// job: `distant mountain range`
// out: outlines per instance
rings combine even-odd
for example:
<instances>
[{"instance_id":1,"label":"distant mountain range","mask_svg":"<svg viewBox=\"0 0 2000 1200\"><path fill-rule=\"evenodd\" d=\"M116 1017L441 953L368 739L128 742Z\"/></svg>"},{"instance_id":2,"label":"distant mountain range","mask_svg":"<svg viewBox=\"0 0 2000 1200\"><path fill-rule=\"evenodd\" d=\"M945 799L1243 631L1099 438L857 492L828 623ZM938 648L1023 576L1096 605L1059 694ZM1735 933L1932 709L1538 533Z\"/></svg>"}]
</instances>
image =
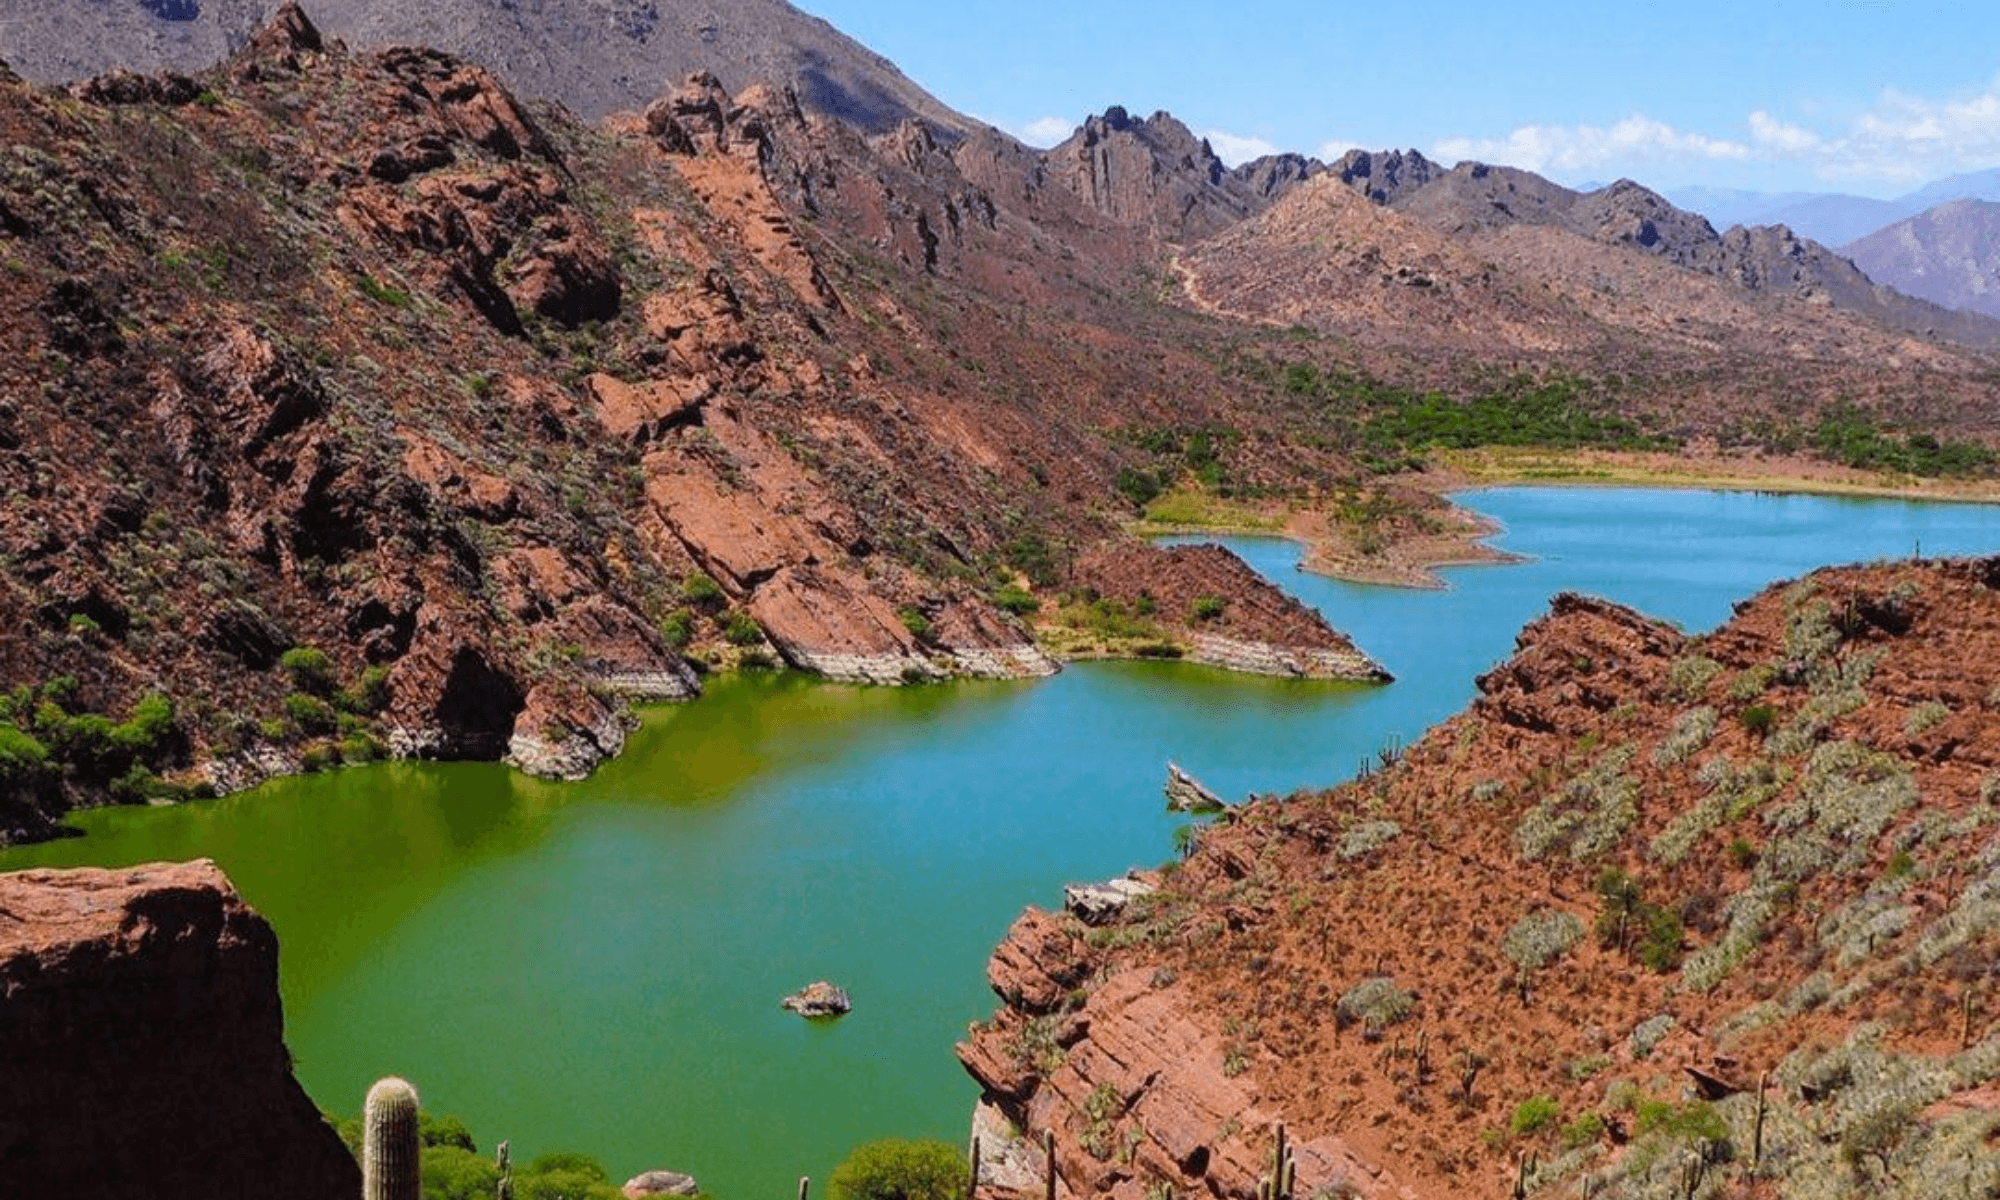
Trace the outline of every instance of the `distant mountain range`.
<instances>
[{"instance_id":1,"label":"distant mountain range","mask_svg":"<svg viewBox=\"0 0 2000 1200\"><path fill-rule=\"evenodd\" d=\"M1878 230L1841 248L1872 279L1911 295L1923 297L1953 308L2000 317L2000 203L1979 199L1952 200Z\"/></svg>"},{"instance_id":2,"label":"distant mountain range","mask_svg":"<svg viewBox=\"0 0 2000 1200\"><path fill-rule=\"evenodd\" d=\"M1945 177L1892 200L1846 194L1799 192L1773 193L1693 186L1667 189L1663 193L1678 206L1701 213L1720 229L1732 225L1784 224L1797 233L1829 246L1841 246L1947 201L1966 198L2000 201L2000 168Z\"/></svg>"}]
</instances>

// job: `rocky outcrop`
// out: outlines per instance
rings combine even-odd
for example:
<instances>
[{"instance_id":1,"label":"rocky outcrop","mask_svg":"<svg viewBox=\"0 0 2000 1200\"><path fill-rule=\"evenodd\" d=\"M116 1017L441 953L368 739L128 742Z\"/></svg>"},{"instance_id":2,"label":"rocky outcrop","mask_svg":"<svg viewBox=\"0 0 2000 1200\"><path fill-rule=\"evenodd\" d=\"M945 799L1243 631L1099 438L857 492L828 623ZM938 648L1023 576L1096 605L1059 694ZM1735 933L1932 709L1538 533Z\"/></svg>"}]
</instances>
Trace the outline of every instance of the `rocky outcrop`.
<instances>
[{"instance_id":1,"label":"rocky outcrop","mask_svg":"<svg viewBox=\"0 0 2000 1200\"><path fill-rule=\"evenodd\" d=\"M1266 1104L1254 1081L1227 1067L1232 1055L1227 1036L1191 1005L1186 990L1169 977L1140 968L1097 974L1103 964L1053 917L1030 910L1010 932L989 967L989 980L1009 1004L957 1048L961 1061L983 1089L975 1125L990 1134L981 1138L982 1178L1014 1195L1040 1195L1040 1164L1033 1152L1045 1130L1055 1135L1058 1194L1140 1200L1150 1187L1243 1200L1256 1195L1282 1113ZM1294 1128L1298 1195L1344 1186L1367 1200L1400 1200L1415 1195L1390 1172L1330 1132L1303 1137ZM1055 991L1049 981L1076 981Z\"/></svg>"},{"instance_id":2,"label":"rocky outcrop","mask_svg":"<svg viewBox=\"0 0 2000 1200\"><path fill-rule=\"evenodd\" d=\"M1423 187L1447 170L1415 150L1391 150L1376 152L1355 149L1349 151L1329 167L1329 171L1379 205L1393 205L1403 197Z\"/></svg>"},{"instance_id":3,"label":"rocky outcrop","mask_svg":"<svg viewBox=\"0 0 2000 1200\"><path fill-rule=\"evenodd\" d=\"M1196 242L1260 210L1323 168L1317 162L1294 155L1268 156L1233 170L1224 165L1205 139L1196 137L1181 121L1162 111L1140 120L1117 105L1088 118L1072 136L1044 155L1048 180L1072 193L1094 211L1117 223L1144 229L1169 242Z\"/></svg>"},{"instance_id":4,"label":"rocky outcrop","mask_svg":"<svg viewBox=\"0 0 2000 1200\"><path fill-rule=\"evenodd\" d=\"M1173 636L1189 642L1188 659L1232 670L1285 677L1387 682L1392 676L1320 616L1264 578L1226 548L1211 544L1165 548L1147 543L1111 543L1095 549L1076 563L1074 583L1150 617Z\"/></svg>"},{"instance_id":5,"label":"rocky outcrop","mask_svg":"<svg viewBox=\"0 0 2000 1200\"><path fill-rule=\"evenodd\" d=\"M1133 899L1152 894L1156 889L1156 884L1135 875L1099 883L1066 885L1064 889L1064 910L1088 926L1106 925L1124 912Z\"/></svg>"},{"instance_id":6,"label":"rocky outcrop","mask_svg":"<svg viewBox=\"0 0 2000 1200\"><path fill-rule=\"evenodd\" d=\"M356 1163L293 1077L283 1040L275 936L211 862L201 862L113 870L29 871L0 876L0 1153L9 1197L140 1195L168 1200L257 1199L279 1192L304 1200L351 1200L361 1189Z\"/></svg>"}]
</instances>

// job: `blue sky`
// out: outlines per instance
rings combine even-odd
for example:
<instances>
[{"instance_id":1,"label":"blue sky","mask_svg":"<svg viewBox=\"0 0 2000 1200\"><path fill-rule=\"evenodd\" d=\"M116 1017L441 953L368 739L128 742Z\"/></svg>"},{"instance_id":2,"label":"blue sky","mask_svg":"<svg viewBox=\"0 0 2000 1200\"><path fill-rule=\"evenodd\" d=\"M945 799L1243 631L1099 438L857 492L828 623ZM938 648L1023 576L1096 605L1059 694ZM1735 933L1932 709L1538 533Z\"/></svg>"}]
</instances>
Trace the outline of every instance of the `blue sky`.
<instances>
[{"instance_id":1,"label":"blue sky","mask_svg":"<svg viewBox=\"0 0 2000 1200\"><path fill-rule=\"evenodd\" d=\"M1005 5L940 4L933 0L808 0L802 5L888 58L945 102L1044 146L1062 138L1085 115L1118 103L1141 115L1164 108L1210 139L1226 160L1277 149L1327 156L1351 147L1413 147L1449 163L1464 157L1522 166L1567 183L1630 177L1656 187L1701 185L1895 195L1944 175L2000 165L2000 5L1988 0L1908 3L1901 0L1686 0L1673 4L1465 2L1333 4L1296 0L1240 0L1236 3L1017 0Z\"/></svg>"}]
</instances>

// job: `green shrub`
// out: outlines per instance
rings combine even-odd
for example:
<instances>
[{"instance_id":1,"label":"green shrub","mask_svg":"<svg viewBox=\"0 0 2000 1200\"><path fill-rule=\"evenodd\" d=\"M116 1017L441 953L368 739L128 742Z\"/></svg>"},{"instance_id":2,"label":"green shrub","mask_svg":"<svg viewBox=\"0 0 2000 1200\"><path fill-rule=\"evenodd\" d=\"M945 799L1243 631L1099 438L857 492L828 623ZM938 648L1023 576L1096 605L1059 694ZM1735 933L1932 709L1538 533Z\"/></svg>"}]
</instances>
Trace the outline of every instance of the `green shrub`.
<instances>
[{"instance_id":1,"label":"green shrub","mask_svg":"<svg viewBox=\"0 0 2000 1200\"><path fill-rule=\"evenodd\" d=\"M423 1200L491 1200L496 1195L500 1173L490 1158L455 1144L435 1145L427 1143L419 1158Z\"/></svg>"},{"instance_id":2,"label":"green shrub","mask_svg":"<svg viewBox=\"0 0 2000 1200\"><path fill-rule=\"evenodd\" d=\"M958 1149L935 1139L912 1140L886 1139L860 1145L834 1170L829 1183L834 1200L960 1200L970 1182L970 1168Z\"/></svg>"},{"instance_id":3,"label":"green shrub","mask_svg":"<svg viewBox=\"0 0 2000 1200\"><path fill-rule=\"evenodd\" d=\"M337 728L337 719L331 707L318 697L301 692L295 692L286 696L284 703L286 717L297 728L309 734L320 735L334 733Z\"/></svg>"},{"instance_id":4,"label":"green shrub","mask_svg":"<svg viewBox=\"0 0 2000 1200\"><path fill-rule=\"evenodd\" d=\"M727 598L717 581L707 574L695 572L684 578L680 587L681 598L687 603L701 609L712 609L721 605Z\"/></svg>"},{"instance_id":5,"label":"green shrub","mask_svg":"<svg viewBox=\"0 0 2000 1200\"><path fill-rule=\"evenodd\" d=\"M0 722L0 782L12 786L18 786L47 771L51 764L50 752L42 742L11 722Z\"/></svg>"},{"instance_id":6,"label":"green shrub","mask_svg":"<svg viewBox=\"0 0 2000 1200\"><path fill-rule=\"evenodd\" d=\"M554 1153L540 1156L514 1173L514 1194L517 1200L622 1200L622 1192L610 1179L604 1168L594 1159L584 1155L571 1153Z\"/></svg>"},{"instance_id":7,"label":"green shrub","mask_svg":"<svg viewBox=\"0 0 2000 1200\"><path fill-rule=\"evenodd\" d=\"M1720 1142L1728 1138L1728 1128L1722 1117L1709 1102L1696 1100L1680 1106L1666 1101L1642 1101L1637 1104L1636 1132L1642 1136L1655 1133L1668 1137L1702 1141Z\"/></svg>"},{"instance_id":8,"label":"green shrub","mask_svg":"<svg viewBox=\"0 0 2000 1200\"><path fill-rule=\"evenodd\" d=\"M1153 472L1127 466L1119 470L1115 486L1119 493L1136 508L1142 509L1160 494L1162 490L1160 480Z\"/></svg>"},{"instance_id":9,"label":"green shrub","mask_svg":"<svg viewBox=\"0 0 2000 1200\"><path fill-rule=\"evenodd\" d=\"M1757 704L1748 706L1741 711L1738 719L1745 730L1757 736L1766 736L1775 727L1777 716L1776 710L1770 705Z\"/></svg>"},{"instance_id":10,"label":"green shrub","mask_svg":"<svg viewBox=\"0 0 2000 1200\"><path fill-rule=\"evenodd\" d=\"M755 646L764 640L764 633L758 622L746 612L738 611L730 614L724 626L724 637L732 645L740 647Z\"/></svg>"},{"instance_id":11,"label":"green shrub","mask_svg":"<svg viewBox=\"0 0 2000 1200\"><path fill-rule=\"evenodd\" d=\"M1510 1119L1510 1129L1516 1137L1531 1136L1558 1123L1561 1113L1559 1104L1551 1096L1538 1094L1523 1101L1515 1108Z\"/></svg>"},{"instance_id":12,"label":"green shrub","mask_svg":"<svg viewBox=\"0 0 2000 1200\"><path fill-rule=\"evenodd\" d=\"M1913 737L1928 731L1950 715L1950 710L1945 704L1935 701L1927 701L1912 709L1905 721L1905 732Z\"/></svg>"},{"instance_id":13,"label":"green shrub","mask_svg":"<svg viewBox=\"0 0 2000 1200\"><path fill-rule=\"evenodd\" d=\"M1192 603L1190 611L1192 619L1199 621L1211 621L1221 618L1226 608L1226 601L1220 597L1204 596L1195 599Z\"/></svg>"},{"instance_id":14,"label":"green shrub","mask_svg":"<svg viewBox=\"0 0 2000 1200\"><path fill-rule=\"evenodd\" d=\"M996 607L1020 617L1025 617L1037 611L1040 607L1040 601L1028 591L1017 584L1009 583L998 588L989 597Z\"/></svg>"},{"instance_id":15,"label":"green shrub","mask_svg":"<svg viewBox=\"0 0 2000 1200\"><path fill-rule=\"evenodd\" d=\"M176 715L172 700L163 694L151 693L141 698L129 719L112 730L110 739L117 748L132 755L147 756L157 753L172 733Z\"/></svg>"},{"instance_id":16,"label":"green shrub","mask_svg":"<svg viewBox=\"0 0 2000 1200\"><path fill-rule=\"evenodd\" d=\"M390 307L399 308L409 308L413 302L409 293L393 286L378 281L369 275L363 274L358 279L358 288L370 299Z\"/></svg>"},{"instance_id":17,"label":"green shrub","mask_svg":"<svg viewBox=\"0 0 2000 1200\"><path fill-rule=\"evenodd\" d=\"M904 606L897 610L898 620L913 639L921 643L929 643L933 638L934 631L931 622L920 610L912 606Z\"/></svg>"},{"instance_id":18,"label":"green shrub","mask_svg":"<svg viewBox=\"0 0 2000 1200\"><path fill-rule=\"evenodd\" d=\"M309 646L298 646L286 651L280 658L280 665L299 690L318 696L329 696L335 688L331 660L324 652Z\"/></svg>"},{"instance_id":19,"label":"green shrub","mask_svg":"<svg viewBox=\"0 0 2000 1200\"><path fill-rule=\"evenodd\" d=\"M1338 1016L1349 1022L1359 1021L1370 1031L1377 1032L1407 1017L1414 1008L1415 996L1397 986L1390 976L1375 976L1361 981L1340 998L1336 1011Z\"/></svg>"},{"instance_id":20,"label":"green shrub","mask_svg":"<svg viewBox=\"0 0 2000 1200\"><path fill-rule=\"evenodd\" d=\"M1560 909L1544 909L1528 914L1515 923L1502 938L1502 950L1511 961L1526 969L1539 969L1562 955L1583 935L1584 923L1573 914Z\"/></svg>"},{"instance_id":21,"label":"green shrub","mask_svg":"<svg viewBox=\"0 0 2000 1200\"><path fill-rule=\"evenodd\" d=\"M692 641L694 616L690 610L683 608L671 612L661 620L659 631L662 639L667 645L677 650L684 648Z\"/></svg>"},{"instance_id":22,"label":"green shrub","mask_svg":"<svg viewBox=\"0 0 2000 1200\"><path fill-rule=\"evenodd\" d=\"M1658 973L1664 973L1677 967L1681 962L1685 933L1682 918L1678 912L1671 908L1648 904L1641 909L1641 932L1636 951L1637 956L1648 969Z\"/></svg>"},{"instance_id":23,"label":"green shrub","mask_svg":"<svg viewBox=\"0 0 2000 1200\"><path fill-rule=\"evenodd\" d=\"M379 713L388 706L390 699L389 679L390 667L374 665L365 669L352 688L344 690L335 698L339 707L350 713L369 715Z\"/></svg>"},{"instance_id":24,"label":"green shrub","mask_svg":"<svg viewBox=\"0 0 2000 1200\"><path fill-rule=\"evenodd\" d=\"M1038 587L1052 587L1061 580L1055 553L1041 533L1030 531L1015 537L1001 551L1006 561Z\"/></svg>"},{"instance_id":25,"label":"green shrub","mask_svg":"<svg viewBox=\"0 0 2000 1200\"><path fill-rule=\"evenodd\" d=\"M1586 1112L1562 1128L1561 1143L1565 1150L1573 1150L1599 1141L1604 1131L1604 1122L1596 1112Z\"/></svg>"}]
</instances>

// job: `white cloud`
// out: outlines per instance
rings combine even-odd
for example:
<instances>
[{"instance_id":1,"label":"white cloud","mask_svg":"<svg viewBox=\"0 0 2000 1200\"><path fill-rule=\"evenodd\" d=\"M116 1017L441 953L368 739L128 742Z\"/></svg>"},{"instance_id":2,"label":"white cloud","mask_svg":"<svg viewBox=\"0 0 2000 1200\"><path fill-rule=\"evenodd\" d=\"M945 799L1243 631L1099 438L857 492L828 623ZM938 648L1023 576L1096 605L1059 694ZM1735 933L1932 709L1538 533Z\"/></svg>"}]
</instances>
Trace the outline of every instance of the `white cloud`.
<instances>
[{"instance_id":1,"label":"white cloud","mask_svg":"<svg viewBox=\"0 0 2000 1200\"><path fill-rule=\"evenodd\" d=\"M1800 126L1786 123L1760 109L1749 114L1748 122L1753 140L1760 146L1783 153L1797 154L1807 151L1820 144L1819 135Z\"/></svg>"},{"instance_id":2,"label":"white cloud","mask_svg":"<svg viewBox=\"0 0 2000 1200\"><path fill-rule=\"evenodd\" d=\"M1211 130L1202 134L1218 157L1228 166L1234 167L1259 157L1280 153L1278 148L1262 138L1241 136L1222 131Z\"/></svg>"},{"instance_id":3,"label":"white cloud","mask_svg":"<svg viewBox=\"0 0 2000 1200\"><path fill-rule=\"evenodd\" d=\"M1009 132L1028 145L1040 148L1049 148L1065 140L1076 130L1078 123L1062 117L1046 116L1029 122L1023 126L1007 128Z\"/></svg>"},{"instance_id":4,"label":"white cloud","mask_svg":"<svg viewBox=\"0 0 2000 1200\"><path fill-rule=\"evenodd\" d=\"M1529 125L1516 128L1504 139L1447 138L1437 143L1430 154L1446 164L1469 159L1519 167L1542 173L1570 174L1602 170L1607 167L1652 167L1664 163L1694 159L1739 160L1750 157L1750 148L1739 142L1680 130L1647 116L1633 115L1609 127Z\"/></svg>"},{"instance_id":5,"label":"white cloud","mask_svg":"<svg viewBox=\"0 0 2000 1200\"><path fill-rule=\"evenodd\" d=\"M1942 175L1991 167L2000 160L2000 79L1978 93L1958 99L1935 100L1886 89L1873 108L1854 120L1847 132L1833 136L1816 136L1813 142L1783 150L1809 158L1817 174L1826 179L1869 180L1900 184L1915 183ZM1753 130L1760 114L1752 114Z\"/></svg>"}]
</instances>

